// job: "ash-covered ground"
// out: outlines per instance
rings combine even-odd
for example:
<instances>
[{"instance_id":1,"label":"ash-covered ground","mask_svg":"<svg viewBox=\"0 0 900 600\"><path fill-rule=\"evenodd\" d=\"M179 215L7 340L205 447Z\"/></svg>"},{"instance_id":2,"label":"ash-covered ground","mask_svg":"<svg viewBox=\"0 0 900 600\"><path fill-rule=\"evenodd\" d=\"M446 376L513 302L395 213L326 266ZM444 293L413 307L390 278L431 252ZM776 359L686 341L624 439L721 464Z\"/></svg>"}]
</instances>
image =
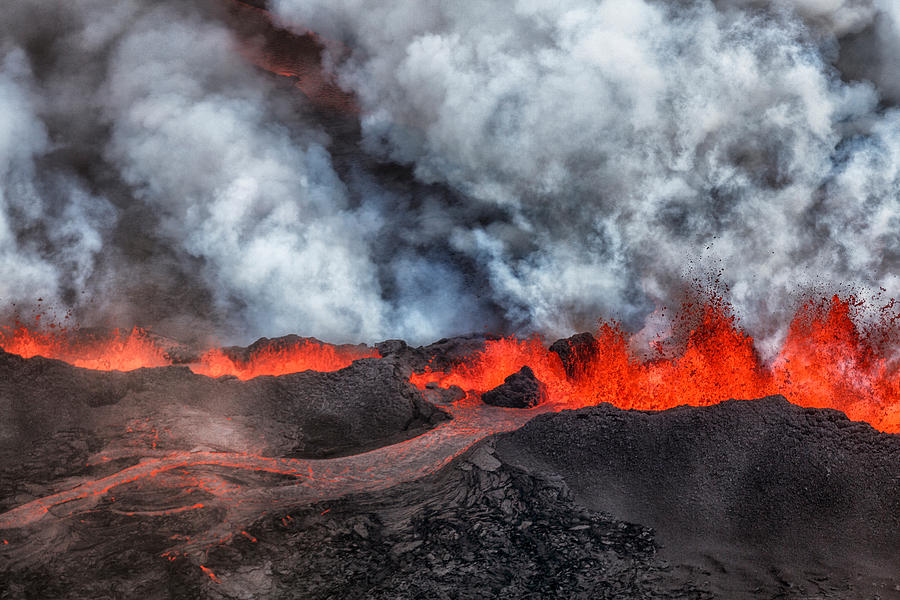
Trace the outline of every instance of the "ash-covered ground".
<instances>
[{"instance_id":1,"label":"ash-covered ground","mask_svg":"<svg viewBox=\"0 0 900 600\"><path fill-rule=\"evenodd\" d=\"M873 598L900 598L900 436L882 433L833 411L799 408L778 397L656 412L624 411L609 405L555 412L544 404L524 409L540 399L540 387L522 371L495 393L503 407L462 398L460 390L418 389L409 383L410 372L450 365L480 348L485 338L471 335L413 349L396 340L376 345L383 358L362 359L341 371L260 377L247 381L194 375L185 366L110 373L82 370L54 360L0 354L0 598Z\"/></svg>"}]
</instances>

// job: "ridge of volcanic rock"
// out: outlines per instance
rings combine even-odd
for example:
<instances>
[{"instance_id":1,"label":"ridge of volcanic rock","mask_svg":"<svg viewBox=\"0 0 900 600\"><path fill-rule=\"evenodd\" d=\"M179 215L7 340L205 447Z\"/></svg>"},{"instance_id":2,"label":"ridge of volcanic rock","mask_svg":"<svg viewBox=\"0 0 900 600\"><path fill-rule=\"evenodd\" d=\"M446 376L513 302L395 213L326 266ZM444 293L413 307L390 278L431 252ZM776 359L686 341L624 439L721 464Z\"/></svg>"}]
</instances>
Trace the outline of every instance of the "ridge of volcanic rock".
<instances>
[{"instance_id":1,"label":"ridge of volcanic rock","mask_svg":"<svg viewBox=\"0 0 900 600\"><path fill-rule=\"evenodd\" d=\"M413 437L449 418L448 414L427 401L420 390L408 382L409 370L397 360L363 359L335 372L308 371L278 376L261 376L244 382L234 377L210 378L180 366L147 368L126 372L85 370L57 360L42 357L24 358L0 350L0 404L5 416L0 427L0 447L9 449L42 443L60 432L74 427L97 433L117 424L123 444L136 444L139 431L153 432L160 439L144 440L132 452L189 450L197 445L235 451L252 451L268 455L316 457L350 454Z\"/></svg>"},{"instance_id":2,"label":"ridge of volcanic rock","mask_svg":"<svg viewBox=\"0 0 900 600\"><path fill-rule=\"evenodd\" d=\"M256 355L268 352L288 351L294 348L308 344L329 347L338 352L351 351L362 353L372 350L365 344L331 344L314 337L307 337L294 334L290 334L273 338L261 337L247 346L228 346L217 349L233 361L247 363Z\"/></svg>"},{"instance_id":3,"label":"ridge of volcanic rock","mask_svg":"<svg viewBox=\"0 0 900 600\"><path fill-rule=\"evenodd\" d=\"M486 342L500 340L501 336L479 333L472 333L448 338L443 338L426 346L412 347L402 340L391 339L375 344L375 347L383 357L393 356L407 365L413 372L420 373L428 368L434 371L448 371L453 367L464 362L476 354L484 351Z\"/></svg>"}]
</instances>

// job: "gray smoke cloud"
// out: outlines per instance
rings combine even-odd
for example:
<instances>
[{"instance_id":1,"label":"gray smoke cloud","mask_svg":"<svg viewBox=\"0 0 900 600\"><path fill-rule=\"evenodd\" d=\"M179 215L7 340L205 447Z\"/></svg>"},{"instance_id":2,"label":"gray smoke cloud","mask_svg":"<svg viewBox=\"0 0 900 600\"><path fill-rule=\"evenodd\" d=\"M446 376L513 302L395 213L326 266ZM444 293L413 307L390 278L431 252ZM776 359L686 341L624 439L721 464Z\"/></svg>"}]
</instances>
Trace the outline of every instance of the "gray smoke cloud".
<instances>
[{"instance_id":1,"label":"gray smoke cloud","mask_svg":"<svg viewBox=\"0 0 900 600\"><path fill-rule=\"evenodd\" d=\"M413 8L402 2L277 0L273 5L284 20L351 44L355 55L339 68L342 84L358 93L364 112L362 123L367 150L414 167L417 178L449 185L470 198L504 207L513 217L500 225L457 223L453 245L487 268L494 298L514 324L557 334L568 332L596 316L616 314L632 322L677 296L690 261L722 270L736 307L763 337L776 334L801 286L855 285L863 291L883 287L896 296L898 188L897 116L892 95L899 63L888 59L899 35L896 3L833 0L684 2L617 1L419 2ZM869 77L839 71L843 39L871 48Z\"/></svg>"},{"instance_id":2,"label":"gray smoke cloud","mask_svg":"<svg viewBox=\"0 0 900 600\"><path fill-rule=\"evenodd\" d=\"M0 32L0 301L18 306L41 297L87 324L144 325L168 335L231 341L294 332L340 342L402 337L418 342L483 328L555 336L591 328L598 317L618 317L634 328L659 324L654 308L678 301L692 272L721 269L736 307L765 350L776 343L800 290L848 286L900 296L897 273L900 187L900 64L900 11L892 0L674 0L458 1L273 0L268 6L281 24L300 33L314 31L326 40L325 62L360 105L359 115L337 115L312 107L301 93L248 63L223 16L223 1L162 2L79 0L63 4L28 0L6 7Z\"/></svg>"}]
</instances>

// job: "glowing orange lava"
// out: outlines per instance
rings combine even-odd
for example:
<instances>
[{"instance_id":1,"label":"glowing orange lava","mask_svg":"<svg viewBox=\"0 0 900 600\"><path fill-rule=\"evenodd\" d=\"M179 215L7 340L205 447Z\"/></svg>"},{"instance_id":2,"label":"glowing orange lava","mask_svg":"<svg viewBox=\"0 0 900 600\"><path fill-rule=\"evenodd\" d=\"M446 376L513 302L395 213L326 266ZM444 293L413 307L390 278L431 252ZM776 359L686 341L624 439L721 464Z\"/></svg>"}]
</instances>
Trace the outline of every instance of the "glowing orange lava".
<instances>
[{"instance_id":1,"label":"glowing orange lava","mask_svg":"<svg viewBox=\"0 0 900 600\"><path fill-rule=\"evenodd\" d=\"M716 297L685 306L673 323L684 330L679 347L646 360L632 352L635 342L613 322L599 325L594 350L576 360L569 377L558 355L548 350L540 339L510 338L487 342L485 349L446 372L413 373L410 381L421 388L433 381L444 387L456 385L470 392L470 400L502 383L504 378L527 364L547 386L549 402L568 409L608 402L627 409L661 410L681 405L704 406L732 398L752 398L781 393L796 405L843 410L851 419L865 421L885 432L900 432L900 356L896 351L900 337L900 315L883 316L895 307L890 303L876 323L862 326L863 304L854 298L806 302L795 315L782 348L771 362L762 361L755 350L753 338L743 331L728 305ZM125 334L118 332L108 338L69 335L61 331L31 331L22 326L0 331L0 347L25 358L39 355L63 360L76 366L102 370L128 370L172 364L164 351L139 328ZM229 374L245 380L262 375L280 375L308 370L335 371L350 365L356 359L379 356L376 350L361 346L334 346L314 339L301 339L290 343L278 342L253 349L242 357L219 349L208 350L191 368L195 373L216 377Z\"/></svg>"},{"instance_id":2,"label":"glowing orange lava","mask_svg":"<svg viewBox=\"0 0 900 600\"><path fill-rule=\"evenodd\" d=\"M147 367L171 366L172 362L166 352L143 330L136 328L127 334L116 330L109 336L93 335L79 335L57 328L51 330L37 329L32 330L18 324L15 328L0 329L0 349L27 358L39 356L61 360L78 367L107 371L113 370L126 371ZM213 377L232 375L244 380L263 375L280 375L308 370L326 372L339 370L350 365L354 360L379 356L376 350L360 346L336 346L310 339L288 344L274 344L251 351L246 360L231 357L224 351L217 348L206 351L197 362L188 366L196 373Z\"/></svg>"},{"instance_id":3,"label":"glowing orange lava","mask_svg":"<svg viewBox=\"0 0 900 600\"><path fill-rule=\"evenodd\" d=\"M568 379L559 356L545 348L539 339L509 339L487 342L485 350L447 372L427 372L413 375L411 381L421 388L433 381L445 388L454 384L477 395L501 384L504 378L527 364L548 387L549 400L564 408L576 408L607 402L624 409L661 410L681 405L707 406L730 398L753 398L779 393L800 406L837 409L846 413L851 419L865 421L885 432L900 432L900 369L896 360L889 358L886 341L896 339L895 320L882 319L880 324L864 329L853 319L860 304L854 299L842 300L836 296L831 301L807 302L793 319L787 338L776 359L769 365L764 364L754 349L753 338L742 331L728 305L717 299L683 307L682 321L693 323L678 353L642 361L633 354L628 336L614 323L602 323L598 329L595 352L577 359L574 376Z\"/></svg>"},{"instance_id":4,"label":"glowing orange lava","mask_svg":"<svg viewBox=\"0 0 900 600\"><path fill-rule=\"evenodd\" d=\"M312 340L303 340L294 345L265 347L253 352L247 360L239 360L231 358L220 349L212 349L202 356L199 363L191 367L194 372L213 377L225 375L233 375L245 380L262 375L279 375L310 370L324 372L335 371L349 366L354 360L380 356L376 351L362 347L340 347Z\"/></svg>"},{"instance_id":5,"label":"glowing orange lava","mask_svg":"<svg viewBox=\"0 0 900 600\"><path fill-rule=\"evenodd\" d=\"M127 371L145 367L157 367L171 365L170 361L162 349L155 344L142 329L135 328L126 334L117 330L110 336L101 338L83 336L79 340L62 332L32 331L20 325L12 329L0 330L0 346L6 351L27 358L41 356L62 360L76 366L91 369L108 371L113 370Z\"/></svg>"},{"instance_id":6,"label":"glowing orange lava","mask_svg":"<svg viewBox=\"0 0 900 600\"><path fill-rule=\"evenodd\" d=\"M200 569L214 582L216 583L220 583L220 581L216 575L214 574L212 570L203 565L200 565Z\"/></svg>"}]
</instances>

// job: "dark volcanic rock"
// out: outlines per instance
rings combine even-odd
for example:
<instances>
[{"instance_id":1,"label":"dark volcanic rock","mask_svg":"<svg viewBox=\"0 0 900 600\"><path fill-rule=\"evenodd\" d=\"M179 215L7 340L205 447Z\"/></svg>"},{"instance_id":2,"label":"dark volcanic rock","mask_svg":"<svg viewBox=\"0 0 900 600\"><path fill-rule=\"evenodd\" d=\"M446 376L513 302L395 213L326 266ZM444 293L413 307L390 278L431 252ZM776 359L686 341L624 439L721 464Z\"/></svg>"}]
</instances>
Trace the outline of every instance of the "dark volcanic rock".
<instances>
[{"instance_id":1,"label":"dark volcanic rock","mask_svg":"<svg viewBox=\"0 0 900 600\"><path fill-rule=\"evenodd\" d=\"M531 369L527 366L523 366L518 372L512 374L505 378L504 383L482 394L482 401L490 405L509 408L529 408L540 404L546 395L546 386L538 380Z\"/></svg>"},{"instance_id":2,"label":"dark volcanic rock","mask_svg":"<svg viewBox=\"0 0 900 600\"><path fill-rule=\"evenodd\" d=\"M257 573L265 572L265 598L346 598L396 600L420 598L474 599L493 598L573 598L577 599L662 598L704 599L710 595L679 581L672 583L668 569L656 560L652 531L576 505L568 488L559 477L529 473L499 462L488 443L479 445L435 475L376 494L360 495L267 516L247 530L258 544L243 538L211 551L207 565L222 581L211 592L239 598L236 590L252 587Z\"/></svg>"},{"instance_id":3,"label":"dark volcanic rock","mask_svg":"<svg viewBox=\"0 0 900 600\"><path fill-rule=\"evenodd\" d=\"M424 399L422 392L408 382L409 372L396 361L381 359L360 359L344 369L330 373L306 372L274 377L256 378L270 407L268 413L285 422L302 424L301 435L292 453L304 456L325 456L348 452L352 453L411 437L410 432L419 433L445 420L449 416Z\"/></svg>"},{"instance_id":4,"label":"dark volcanic rock","mask_svg":"<svg viewBox=\"0 0 900 600\"><path fill-rule=\"evenodd\" d=\"M852 422L838 411L800 408L777 396L758 400L730 401L704 408L682 407L658 413L620 410L606 405L538 417L519 430L497 440L497 458L525 469L550 470L563 476L580 504L655 528L665 559L689 566L703 575L722 598L845 598L900 597L900 525L900 436L877 432L865 423Z\"/></svg>"},{"instance_id":5,"label":"dark volcanic rock","mask_svg":"<svg viewBox=\"0 0 900 600\"><path fill-rule=\"evenodd\" d=\"M429 382L425 387L423 394L426 400L434 404L441 405L447 405L461 400L466 397L466 392L456 385L452 385L447 388L442 388L437 382Z\"/></svg>"},{"instance_id":6,"label":"dark volcanic rock","mask_svg":"<svg viewBox=\"0 0 900 600\"><path fill-rule=\"evenodd\" d=\"M203 571L196 565L175 555L171 561L158 556L168 537L181 534L191 525L184 515L163 516L151 522L104 511L91 511L77 526L85 539L76 556L66 553L37 567L6 571L0 563L0 575L10 598L84 598L117 597L217 599L226 598L302 598L310 600L340 598L402 600L422 598L471 599L493 598L658 599L667 598L706 599L709 595L680 581L673 587L668 569L656 560L652 531L576 505L561 478L529 473L499 462L488 442L474 448L436 474L377 493L349 496L328 502L276 510L231 539L210 547ZM205 509L190 513L194 520L212 519L214 515Z\"/></svg>"},{"instance_id":7,"label":"dark volcanic rock","mask_svg":"<svg viewBox=\"0 0 900 600\"><path fill-rule=\"evenodd\" d=\"M63 476L68 470L59 460L70 456L68 469L76 473L84 469L86 452L58 451L51 474L21 457L24 448L28 456L49 456L48 448L68 447L68 436L76 430L92 448L97 438L124 454L200 449L259 453L275 456L321 457L358 452L414 436L446 419L448 415L425 400L421 392L407 381L409 371L395 360L363 359L344 369L330 373L304 372L277 377L265 376L242 382L231 376L214 379L192 373L186 366L143 369L125 373L92 371L41 357L25 359L0 350L0 509L15 492L7 485L25 486L29 480ZM35 469L20 473L20 467L27 462Z\"/></svg>"},{"instance_id":8,"label":"dark volcanic rock","mask_svg":"<svg viewBox=\"0 0 900 600\"><path fill-rule=\"evenodd\" d=\"M484 350L485 342L501 339L497 336L480 334L470 334L451 338L445 338L427 346L417 347L411 347L401 340L388 340L374 345L383 357L393 357L405 364L414 371L422 372L427 366L436 371L445 371L478 353Z\"/></svg>"},{"instance_id":9,"label":"dark volcanic rock","mask_svg":"<svg viewBox=\"0 0 900 600\"><path fill-rule=\"evenodd\" d=\"M620 410L608 405L539 416L518 431L485 439L432 475L385 489L306 504L272 503L268 512L238 534L207 547L201 560L159 556L167 546L225 518L204 488L190 485L154 492L139 481L128 483L69 521L75 532L65 539L66 551L18 567L0 545L0 598L346 598L369 599L458 598L711 599L776 598L788 600L898 598L900 589L897 549L900 537L900 436L881 434L834 411L798 408L777 397L698 408L684 407L658 413ZM58 453L82 462L98 441L82 431L58 431L44 463ZM263 492L297 484L275 474L227 471L210 465L205 472ZM143 518L129 515L147 503L169 506L198 505L198 509ZM373 367L379 361L362 361L353 377L388 378L388 366ZM357 393L339 378L309 384L323 393ZM12 548L30 533L60 535L52 528L8 532ZM183 475L175 470L153 478L178 482ZM17 503L25 502L30 488L20 491Z\"/></svg>"},{"instance_id":10,"label":"dark volcanic rock","mask_svg":"<svg viewBox=\"0 0 900 600\"><path fill-rule=\"evenodd\" d=\"M276 352L290 349L307 344L330 346L339 352L346 351L364 354L371 349L364 344L342 344L336 345L327 343L313 337L304 337L292 334L275 338L261 338L246 347L236 346L225 347L221 349L223 353L234 361L245 363L251 360L253 356L266 352Z\"/></svg>"},{"instance_id":11,"label":"dark volcanic rock","mask_svg":"<svg viewBox=\"0 0 900 600\"><path fill-rule=\"evenodd\" d=\"M579 373L580 369L584 363L594 358L598 352L597 341L591 333L580 333L568 338L558 340L551 345L549 349L559 355L566 373L571 378L576 377Z\"/></svg>"}]
</instances>

